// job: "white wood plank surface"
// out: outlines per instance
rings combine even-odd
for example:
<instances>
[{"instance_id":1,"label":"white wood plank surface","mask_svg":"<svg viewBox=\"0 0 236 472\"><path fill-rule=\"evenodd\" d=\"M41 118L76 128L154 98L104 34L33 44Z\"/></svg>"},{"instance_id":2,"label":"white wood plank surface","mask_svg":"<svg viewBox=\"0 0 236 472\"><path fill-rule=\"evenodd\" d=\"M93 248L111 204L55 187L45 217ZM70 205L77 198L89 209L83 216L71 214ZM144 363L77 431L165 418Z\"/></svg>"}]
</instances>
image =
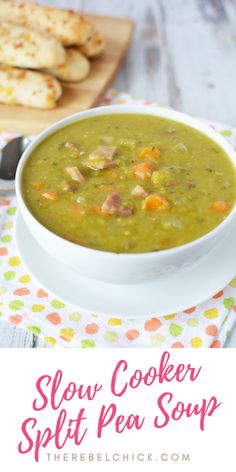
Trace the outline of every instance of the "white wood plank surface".
<instances>
[{"instance_id":1,"label":"white wood plank surface","mask_svg":"<svg viewBox=\"0 0 236 472\"><path fill-rule=\"evenodd\" d=\"M169 105L192 115L236 125L236 107L235 88L236 66L236 0L101 0L59 0L53 1L41 0L41 3L76 9L85 12L91 12L131 18L136 24L132 42L129 52L122 69L114 83L114 87L131 94L153 100L164 105ZM0 347L43 347L43 343L30 333L26 333L1 321L0 326ZM236 347L236 334L229 341L229 347Z\"/></svg>"}]
</instances>

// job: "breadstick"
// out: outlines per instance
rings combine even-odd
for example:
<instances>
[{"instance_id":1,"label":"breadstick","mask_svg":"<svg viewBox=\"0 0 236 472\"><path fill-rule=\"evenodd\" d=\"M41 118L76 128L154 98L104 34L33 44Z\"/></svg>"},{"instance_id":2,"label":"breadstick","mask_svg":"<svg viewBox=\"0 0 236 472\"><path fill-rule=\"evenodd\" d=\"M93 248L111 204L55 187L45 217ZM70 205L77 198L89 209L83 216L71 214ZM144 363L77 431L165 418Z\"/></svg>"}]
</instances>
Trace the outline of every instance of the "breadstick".
<instances>
[{"instance_id":1,"label":"breadstick","mask_svg":"<svg viewBox=\"0 0 236 472\"><path fill-rule=\"evenodd\" d=\"M86 56L89 58L94 58L99 56L104 52L105 46L105 41L100 32L96 31L94 31L90 37L89 37L84 45L80 46L79 50Z\"/></svg>"},{"instance_id":2,"label":"breadstick","mask_svg":"<svg viewBox=\"0 0 236 472\"><path fill-rule=\"evenodd\" d=\"M8 104L17 104L37 108L47 109L54 108L58 99L60 98L62 92L62 88L57 80L49 75L33 71L29 71L24 69L19 69L12 67L0 65L0 102Z\"/></svg>"},{"instance_id":3,"label":"breadstick","mask_svg":"<svg viewBox=\"0 0 236 472\"><path fill-rule=\"evenodd\" d=\"M65 64L57 67L52 68L48 68L44 71L58 78L63 81L76 82L82 81L84 79L88 76L90 68L90 64L88 59L84 56L77 50L73 48L67 48L66 51L66 59Z\"/></svg>"},{"instance_id":4,"label":"breadstick","mask_svg":"<svg viewBox=\"0 0 236 472\"><path fill-rule=\"evenodd\" d=\"M63 45L68 46L75 44L80 45L85 43L87 39L91 34L92 28L91 24L81 15L71 10L63 10L61 9L28 2L12 0L0 0L0 17L11 22L14 18L14 22L34 29L44 31L57 37Z\"/></svg>"},{"instance_id":5,"label":"breadstick","mask_svg":"<svg viewBox=\"0 0 236 472\"><path fill-rule=\"evenodd\" d=\"M9 65L27 68L40 68L60 65L65 62L65 50L57 39L37 31L5 21L0 21L0 62Z\"/></svg>"}]
</instances>

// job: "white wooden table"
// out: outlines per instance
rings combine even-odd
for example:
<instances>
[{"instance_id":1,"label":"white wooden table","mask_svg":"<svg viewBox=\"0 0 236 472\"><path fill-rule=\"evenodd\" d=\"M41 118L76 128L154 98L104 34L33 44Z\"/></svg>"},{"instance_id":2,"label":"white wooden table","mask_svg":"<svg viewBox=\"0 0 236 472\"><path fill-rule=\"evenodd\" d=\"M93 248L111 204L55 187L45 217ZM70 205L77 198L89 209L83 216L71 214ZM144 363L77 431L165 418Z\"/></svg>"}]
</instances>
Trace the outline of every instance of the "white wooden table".
<instances>
[{"instance_id":1,"label":"white wooden table","mask_svg":"<svg viewBox=\"0 0 236 472\"><path fill-rule=\"evenodd\" d=\"M226 123L236 125L236 97L235 88L236 66L236 0L69 0L59 0L53 1L41 0L42 3L72 8L77 10L131 18L135 23L135 29L131 46L126 60L115 82L114 87L138 96L156 101L160 104L169 105L192 115ZM44 343L32 334L0 321L0 347L44 347ZM236 332L228 342L228 346L236 348Z\"/></svg>"}]
</instances>

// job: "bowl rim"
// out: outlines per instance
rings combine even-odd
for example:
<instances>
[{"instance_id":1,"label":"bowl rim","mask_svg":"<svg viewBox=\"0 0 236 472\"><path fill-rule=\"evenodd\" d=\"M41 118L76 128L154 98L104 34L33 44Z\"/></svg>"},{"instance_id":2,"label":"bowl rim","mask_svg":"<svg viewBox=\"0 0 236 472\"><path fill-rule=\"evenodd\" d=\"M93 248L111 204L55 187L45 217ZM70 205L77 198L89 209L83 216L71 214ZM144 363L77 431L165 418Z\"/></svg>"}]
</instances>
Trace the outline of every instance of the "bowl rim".
<instances>
[{"instance_id":1,"label":"bowl rim","mask_svg":"<svg viewBox=\"0 0 236 472\"><path fill-rule=\"evenodd\" d=\"M165 249L158 251L152 251L132 253L119 253L91 248L74 243L58 235L39 222L30 211L24 199L21 188L22 180L22 175L25 164L35 148L49 136L71 124L82 120L101 115L124 114L134 114L162 117L174 122L176 121L184 124L200 132L218 144L227 155L236 169L236 154L234 150L227 141L210 126L186 114L167 107L150 106L142 105L110 105L108 106L101 106L78 112L68 116L54 123L41 132L32 142L23 153L17 168L15 183L16 189L16 194L19 205L19 209L23 208L27 214L34 222L38 226L51 236L67 245L79 248L83 253L99 254L105 257L119 257L119 259L133 259L156 258L161 259L171 255L176 255L188 249L192 249L202 243L206 242L215 236L235 218L236 214L236 202L230 212L222 222L210 231L202 236L194 240L176 247Z\"/></svg>"}]
</instances>

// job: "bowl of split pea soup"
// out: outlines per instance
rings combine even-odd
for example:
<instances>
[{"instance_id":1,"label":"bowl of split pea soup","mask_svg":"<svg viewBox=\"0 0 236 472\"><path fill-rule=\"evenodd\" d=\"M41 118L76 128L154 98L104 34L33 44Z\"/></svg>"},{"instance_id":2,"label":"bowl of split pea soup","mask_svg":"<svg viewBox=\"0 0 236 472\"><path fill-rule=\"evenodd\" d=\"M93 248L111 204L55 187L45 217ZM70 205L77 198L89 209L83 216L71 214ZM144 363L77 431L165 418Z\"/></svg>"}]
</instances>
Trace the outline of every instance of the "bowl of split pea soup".
<instances>
[{"instance_id":1,"label":"bowl of split pea soup","mask_svg":"<svg viewBox=\"0 0 236 472\"><path fill-rule=\"evenodd\" d=\"M235 207L236 191L235 152L227 142L210 127L184 114L165 108L139 106L111 106L91 109L65 118L41 133L26 150L17 169L16 188L20 211L24 221L33 236L44 250L61 262L81 275L103 282L120 283L134 283L147 281L193 265L220 244L235 225L236 213Z\"/></svg>"}]
</instances>

